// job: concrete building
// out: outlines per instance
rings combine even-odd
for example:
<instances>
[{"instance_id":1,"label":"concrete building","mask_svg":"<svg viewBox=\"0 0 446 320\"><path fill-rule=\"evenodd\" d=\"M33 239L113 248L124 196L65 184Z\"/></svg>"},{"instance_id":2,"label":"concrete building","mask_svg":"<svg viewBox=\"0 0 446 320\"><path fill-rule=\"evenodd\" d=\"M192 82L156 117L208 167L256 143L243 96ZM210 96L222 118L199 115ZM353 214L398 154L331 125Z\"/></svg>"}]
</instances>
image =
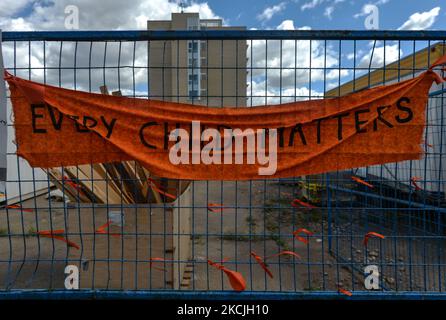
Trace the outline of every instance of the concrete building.
<instances>
[{"instance_id":1,"label":"concrete building","mask_svg":"<svg viewBox=\"0 0 446 320\"><path fill-rule=\"evenodd\" d=\"M149 80L149 98L168 101L197 104L217 107L226 106L232 106L237 107L246 106L247 96L247 42L240 40L210 40L206 41L194 40L175 40L171 41L150 41L148 50ZM200 19L199 13L172 13L171 20L148 20L148 30L197 30L201 29L220 30L244 30L246 27L233 27L223 26L221 19Z\"/></svg>"}]
</instances>

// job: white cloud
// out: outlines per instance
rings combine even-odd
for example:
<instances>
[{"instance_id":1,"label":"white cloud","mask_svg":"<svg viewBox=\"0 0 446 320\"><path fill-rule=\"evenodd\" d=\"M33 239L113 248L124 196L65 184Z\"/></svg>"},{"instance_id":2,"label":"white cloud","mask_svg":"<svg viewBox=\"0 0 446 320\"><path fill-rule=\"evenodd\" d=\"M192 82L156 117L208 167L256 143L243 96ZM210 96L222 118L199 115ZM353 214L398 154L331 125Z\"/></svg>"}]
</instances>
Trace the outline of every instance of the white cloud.
<instances>
[{"instance_id":1,"label":"white cloud","mask_svg":"<svg viewBox=\"0 0 446 320\"><path fill-rule=\"evenodd\" d=\"M436 19L440 12L440 7L435 7L429 11L423 12L417 12L411 15L407 21L397 29L400 30L424 30L429 28L435 23Z\"/></svg>"},{"instance_id":2,"label":"white cloud","mask_svg":"<svg viewBox=\"0 0 446 320\"><path fill-rule=\"evenodd\" d=\"M312 0L310 1L305 3L301 6L301 10L303 11L308 9L312 9L324 2L326 0Z\"/></svg>"},{"instance_id":3,"label":"white cloud","mask_svg":"<svg viewBox=\"0 0 446 320\"><path fill-rule=\"evenodd\" d=\"M87 0L76 0L75 5L79 8L80 29L89 30L120 29L146 29L148 19L169 19L172 12L179 12L179 8L176 3L168 0L135 0L131 1L113 0L107 0L106 4L98 6L98 2ZM16 6L17 10L27 7L31 9L27 15L22 17L34 30L63 30L65 15L64 10L66 6L73 5L73 0L44 1L22 0L0 0L0 10L4 7L7 14L6 18L0 19L0 28L4 30L17 30L18 28L14 26L15 21L11 12L4 2L9 3L14 7L14 3L21 4ZM199 12L202 18L218 18L206 2L196 2L194 1L189 3L185 9L185 12Z\"/></svg>"},{"instance_id":4,"label":"white cloud","mask_svg":"<svg viewBox=\"0 0 446 320\"><path fill-rule=\"evenodd\" d=\"M390 63L398 60L398 58L403 56L403 52L399 47L398 43L379 47L376 47L368 53L361 58L358 67L363 68L369 68L369 64L372 68L380 68ZM373 50L373 59L372 56L372 52ZM371 58L372 59L371 64L370 62Z\"/></svg>"},{"instance_id":5,"label":"white cloud","mask_svg":"<svg viewBox=\"0 0 446 320\"><path fill-rule=\"evenodd\" d=\"M267 21L271 19L272 17L278 13L279 13L285 9L286 5L285 1L271 7L267 7L262 13L257 16L257 19L261 21Z\"/></svg>"},{"instance_id":6,"label":"white cloud","mask_svg":"<svg viewBox=\"0 0 446 320\"><path fill-rule=\"evenodd\" d=\"M308 9L312 9L322 4L323 3L329 3L329 7L333 7L337 5L338 4L345 2L347 0L312 0L305 3L301 6L301 10L303 11Z\"/></svg>"},{"instance_id":7,"label":"white cloud","mask_svg":"<svg viewBox=\"0 0 446 320\"><path fill-rule=\"evenodd\" d=\"M345 55L348 60L351 60L355 59L355 55L356 57L356 59L361 56L362 56L364 52L362 51L364 50L358 49L357 49L356 53L354 53L352 52Z\"/></svg>"},{"instance_id":8,"label":"white cloud","mask_svg":"<svg viewBox=\"0 0 446 320\"><path fill-rule=\"evenodd\" d=\"M93 42L91 64L89 60L89 43L78 43L77 51L73 42L64 42L61 49L59 42L47 42L45 60L47 69L46 76L47 83L70 88L74 88L74 81L76 77L76 88L80 90L87 90L98 91L99 87L104 84L104 65L105 43ZM168 0L137 0L133 1L109 0L103 6L91 0L76 0L76 5L79 9L80 29L88 30L147 29L147 19L170 19L171 12L180 12L177 4ZM0 24L0 29L15 31L46 30L64 30L65 7L73 3L73 0L44 1L0 0ZM135 78L135 86L145 87L147 83L147 42L140 41L135 43L135 69L127 68L120 68L120 76L118 80L116 68L105 69L105 79L110 91L117 90L119 86L123 93L133 92L133 70ZM16 67L27 68L32 67L31 74L33 81L43 81L43 47L41 42L31 43L31 55L28 56L28 43L18 43L15 57ZM108 42L107 47L106 66L133 66L133 42L122 42L120 62L118 58L119 48L119 42ZM185 12L199 12L201 18L219 18L206 2L188 2L188 6L184 8ZM5 43L3 47L5 66L14 67L14 52L11 44ZM17 12L26 8L28 13L20 17L13 17L6 4L10 5ZM19 76L28 78L28 69L17 71ZM75 74L72 69L76 63L78 69ZM4 12L8 13L8 17L1 17ZM58 65L62 66L59 78ZM59 61L60 50L62 50L61 61Z\"/></svg>"},{"instance_id":9,"label":"white cloud","mask_svg":"<svg viewBox=\"0 0 446 320\"><path fill-rule=\"evenodd\" d=\"M323 93L312 89L311 92L308 87L304 87L288 88L281 91L276 88L273 88L267 85L266 81L261 81L257 82L253 81L252 84L252 96L248 99L247 106L255 106L269 104L275 104L291 102L296 101L308 100L309 98L314 99L323 98ZM249 96L251 93L251 89L249 89Z\"/></svg>"},{"instance_id":10,"label":"white cloud","mask_svg":"<svg viewBox=\"0 0 446 320\"><path fill-rule=\"evenodd\" d=\"M328 43L326 48L324 41L312 40L287 40L281 41L269 40L266 44L266 40L256 40L252 42L252 57L251 50L247 50L249 58L248 67L253 66L252 74L248 75L248 79L252 78L256 84L253 84L253 94L257 90L264 96L266 91L268 96L281 96L284 98L296 88L300 90L304 88L309 91L310 81L313 87L316 82L320 82L324 80L337 80L350 74L350 70L344 69L339 70L338 52L334 51ZM276 28L282 30L290 30L294 29L305 30L312 29L306 26L296 29L292 20L285 20ZM277 99L268 99L268 103L277 102ZM261 100L257 99L255 104Z\"/></svg>"},{"instance_id":11,"label":"white cloud","mask_svg":"<svg viewBox=\"0 0 446 320\"><path fill-rule=\"evenodd\" d=\"M291 20L284 20L278 27L277 25L277 29L280 30L293 30L295 29L294 24L295 23Z\"/></svg>"},{"instance_id":12,"label":"white cloud","mask_svg":"<svg viewBox=\"0 0 446 320\"><path fill-rule=\"evenodd\" d=\"M29 4L30 4L30 1L26 0L3 0L1 1L0 2L0 17L12 17L22 10Z\"/></svg>"},{"instance_id":13,"label":"white cloud","mask_svg":"<svg viewBox=\"0 0 446 320\"><path fill-rule=\"evenodd\" d=\"M7 30L10 31L33 31L34 27L33 25L21 17L17 18L15 18L10 20L10 25L11 27Z\"/></svg>"},{"instance_id":14,"label":"white cloud","mask_svg":"<svg viewBox=\"0 0 446 320\"><path fill-rule=\"evenodd\" d=\"M300 7L302 11L313 9L320 5L324 3L328 4L324 11L324 16L331 20L332 19L332 15L337 5L341 3L345 2L345 0L312 0L307 2L306 2Z\"/></svg>"},{"instance_id":15,"label":"white cloud","mask_svg":"<svg viewBox=\"0 0 446 320\"><path fill-rule=\"evenodd\" d=\"M332 13L334 12L334 8L333 6L329 6L325 8L324 15L325 16L329 19L331 20L332 18Z\"/></svg>"},{"instance_id":16,"label":"white cloud","mask_svg":"<svg viewBox=\"0 0 446 320\"><path fill-rule=\"evenodd\" d=\"M370 13L375 7L375 5L373 4L366 4L362 7L361 11L353 16L354 18L358 18L366 15Z\"/></svg>"},{"instance_id":17,"label":"white cloud","mask_svg":"<svg viewBox=\"0 0 446 320\"><path fill-rule=\"evenodd\" d=\"M354 53L348 53L350 54L346 54L348 55L346 56L348 60L350 60L354 59L355 55Z\"/></svg>"}]
</instances>

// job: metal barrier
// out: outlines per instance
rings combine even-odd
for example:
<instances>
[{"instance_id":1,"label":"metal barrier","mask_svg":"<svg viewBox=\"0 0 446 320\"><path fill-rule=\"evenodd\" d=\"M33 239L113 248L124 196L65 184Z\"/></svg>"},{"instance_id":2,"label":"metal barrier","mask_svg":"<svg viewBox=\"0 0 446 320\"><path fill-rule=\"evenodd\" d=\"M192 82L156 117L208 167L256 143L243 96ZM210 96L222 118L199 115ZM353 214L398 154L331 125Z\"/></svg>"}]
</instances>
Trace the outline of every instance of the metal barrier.
<instances>
[{"instance_id":1,"label":"metal barrier","mask_svg":"<svg viewBox=\"0 0 446 320\"><path fill-rule=\"evenodd\" d=\"M446 191L446 172L443 167L446 145L446 117L444 109L444 85L433 86L430 97L425 138L425 156L418 160L303 177L242 182L204 181L170 181L145 173L136 162L54 169L49 171L31 168L15 154L13 116L9 116L7 189L0 213L0 298L69 298L73 297L120 298L126 297L232 299L323 299L332 298L369 299L445 299L446 273L445 235ZM215 107L230 105L241 107L338 96L369 87L402 80L426 70L437 57L446 53L446 31L229 31L202 30L173 32L155 31L3 32L3 51L5 68L14 75L40 82L77 90L115 94L133 97L195 103ZM245 292L233 292L225 274L208 260L241 273L248 284ZM79 272L80 289L65 290L66 265L74 266ZM379 289L369 291L363 282L369 274L364 268L377 265ZM63 229L64 242L43 232ZM268 257L266 267L271 273L271 278L256 260ZM300 256L276 255L289 250ZM139 187L145 190L141 198Z\"/></svg>"}]
</instances>

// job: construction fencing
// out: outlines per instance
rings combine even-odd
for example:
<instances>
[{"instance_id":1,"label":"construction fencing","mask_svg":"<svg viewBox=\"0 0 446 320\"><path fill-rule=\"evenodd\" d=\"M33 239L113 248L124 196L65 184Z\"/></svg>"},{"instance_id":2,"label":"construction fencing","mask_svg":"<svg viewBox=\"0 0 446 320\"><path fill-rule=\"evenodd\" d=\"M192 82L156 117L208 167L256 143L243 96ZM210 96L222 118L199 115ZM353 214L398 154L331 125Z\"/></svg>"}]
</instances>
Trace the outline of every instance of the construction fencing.
<instances>
[{"instance_id":1,"label":"construction fencing","mask_svg":"<svg viewBox=\"0 0 446 320\"><path fill-rule=\"evenodd\" d=\"M443 84L432 86L428 109L423 159L302 177L248 181L190 181L170 180L155 176L135 161L46 169L33 168L16 155L12 114L8 93L7 112L8 137L6 145L0 146L7 154L6 188L0 198L0 297L68 298L75 297L178 297L275 299L314 298L383 299L446 299L446 171L444 167L446 154L446 116ZM229 106L247 108L262 105L340 96L366 88L400 81L416 76L446 52L446 31L384 31L227 31L207 30L204 25L200 31L149 31L4 32L2 42L4 66L10 73L26 79L75 90L197 104L213 107ZM246 290L237 293L229 280L231 271L240 273L246 283Z\"/></svg>"}]
</instances>

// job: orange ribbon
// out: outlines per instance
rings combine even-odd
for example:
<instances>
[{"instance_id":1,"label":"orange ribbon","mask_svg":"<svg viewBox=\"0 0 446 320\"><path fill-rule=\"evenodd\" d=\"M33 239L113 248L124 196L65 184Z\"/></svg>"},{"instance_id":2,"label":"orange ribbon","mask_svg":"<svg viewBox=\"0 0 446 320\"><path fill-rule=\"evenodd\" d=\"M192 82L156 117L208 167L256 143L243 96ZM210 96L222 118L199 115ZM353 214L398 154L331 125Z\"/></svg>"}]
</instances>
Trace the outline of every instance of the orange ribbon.
<instances>
[{"instance_id":1,"label":"orange ribbon","mask_svg":"<svg viewBox=\"0 0 446 320\"><path fill-rule=\"evenodd\" d=\"M253 251L249 254L253 257L262 268L270 277L271 278L273 278L273 273L269 270L265 261L268 259L279 256L286 255L290 255L300 259L302 258L296 253L292 251L285 250L273 255L269 256L267 256L263 258L258 255Z\"/></svg>"},{"instance_id":2,"label":"orange ribbon","mask_svg":"<svg viewBox=\"0 0 446 320\"><path fill-rule=\"evenodd\" d=\"M165 196L174 200L177 198L177 197L165 191L160 187L157 184L152 178L148 178L148 180L151 185L152 189Z\"/></svg>"},{"instance_id":3,"label":"orange ribbon","mask_svg":"<svg viewBox=\"0 0 446 320\"><path fill-rule=\"evenodd\" d=\"M352 292L349 291L345 289L339 287L338 290L338 292L348 296L352 296L353 295Z\"/></svg>"},{"instance_id":4,"label":"orange ribbon","mask_svg":"<svg viewBox=\"0 0 446 320\"><path fill-rule=\"evenodd\" d=\"M69 247L73 247L79 250L80 248L77 244L69 240L62 236L61 235L65 233L65 230L61 229L57 230L49 230L41 231L37 232L37 234L43 237L51 238L65 242Z\"/></svg>"},{"instance_id":5,"label":"orange ribbon","mask_svg":"<svg viewBox=\"0 0 446 320\"><path fill-rule=\"evenodd\" d=\"M112 236L116 237L120 237L121 234L117 233L110 233L106 230L112 223L113 222L109 220L108 222L104 224L97 228L97 231L96 229L95 233L102 234L110 234Z\"/></svg>"},{"instance_id":6,"label":"orange ribbon","mask_svg":"<svg viewBox=\"0 0 446 320\"><path fill-rule=\"evenodd\" d=\"M265 260L270 258L284 255L290 255L295 257L299 259L301 259L301 256L298 254L292 251L291 251L286 250L282 251L276 254L270 255L272 256L265 257Z\"/></svg>"},{"instance_id":7,"label":"orange ribbon","mask_svg":"<svg viewBox=\"0 0 446 320\"><path fill-rule=\"evenodd\" d=\"M251 255L268 275L271 278L273 278L273 274L272 273L268 268L262 257L261 257L258 255L253 251L251 251L250 255Z\"/></svg>"},{"instance_id":8,"label":"orange ribbon","mask_svg":"<svg viewBox=\"0 0 446 320\"><path fill-rule=\"evenodd\" d=\"M235 291L244 291L246 288L246 283L242 275L238 272L229 269L225 267L221 264L216 263L210 260L208 260L208 264L224 272L227 276L231 286Z\"/></svg>"},{"instance_id":9,"label":"orange ribbon","mask_svg":"<svg viewBox=\"0 0 446 320\"><path fill-rule=\"evenodd\" d=\"M314 233L304 228L301 228L293 232L293 236L294 235L296 239L306 244L310 243L308 241L308 240L298 235L301 233L304 233L308 236L312 236L313 234Z\"/></svg>"},{"instance_id":10,"label":"orange ribbon","mask_svg":"<svg viewBox=\"0 0 446 320\"><path fill-rule=\"evenodd\" d=\"M224 208L223 204L208 203L207 209L209 209L207 210L215 213L220 212L221 212L225 209Z\"/></svg>"},{"instance_id":11,"label":"orange ribbon","mask_svg":"<svg viewBox=\"0 0 446 320\"><path fill-rule=\"evenodd\" d=\"M358 177L354 176L351 176L351 179L370 188L374 188L374 186L372 184L368 183L367 182L363 180Z\"/></svg>"},{"instance_id":12,"label":"orange ribbon","mask_svg":"<svg viewBox=\"0 0 446 320\"><path fill-rule=\"evenodd\" d=\"M369 238L372 237L376 237L382 239L386 238L385 237L384 235L374 232L368 232L364 237L363 244L364 242L364 246L367 246Z\"/></svg>"},{"instance_id":13,"label":"orange ribbon","mask_svg":"<svg viewBox=\"0 0 446 320\"><path fill-rule=\"evenodd\" d=\"M424 146L425 145L428 147L433 149L434 148L433 145L428 143L427 141L422 141L424 142Z\"/></svg>"},{"instance_id":14,"label":"orange ribbon","mask_svg":"<svg viewBox=\"0 0 446 320\"><path fill-rule=\"evenodd\" d=\"M421 177L412 177L411 180L411 182L414 186L416 191L421 190L423 189L417 184L417 181L421 180Z\"/></svg>"},{"instance_id":15,"label":"orange ribbon","mask_svg":"<svg viewBox=\"0 0 446 320\"><path fill-rule=\"evenodd\" d=\"M75 189L81 194L85 196L85 192L82 190L82 186L79 184L75 182L71 179L70 179L66 176L64 176L62 180L67 184L74 188Z\"/></svg>"},{"instance_id":16,"label":"orange ribbon","mask_svg":"<svg viewBox=\"0 0 446 320\"><path fill-rule=\"evenodd\" d=\"M33 210L31 209L23 208L23 207L19 205L13 204L14 205L9 205L5 207L12 210L20 210L26 212L33 212Z\"/></svg>"},{"instance_id":17,"label":"orange ribbon","mask_svg":"<svg viewBox=\"0 0 446 320\"><path fill-rule=\"evenodd\" d=\"M299 207L299 205L307 208L316 208L316 206L310 204L299 199L294 199L291 203L292 206L295 207Z\"/></svg>"},{"instance_id":18,"label":"orange ribbon","mask_svg":"<svg viewBox=\"0 0 446 320\"><path fill-rule=\"evenodd\" d=\"M433 72L433 73L435 78L435 82L438 84L440 84L443 82L445 82L445 79L440 76L440 75L433 71L433 67L434 68L441 65L445 65L446 63L446 55L441 57L430 66L427 72ZM446 68L442 67L444 68L441 68L442 71L446 71Z\"/></svg>"}]
</instances>

